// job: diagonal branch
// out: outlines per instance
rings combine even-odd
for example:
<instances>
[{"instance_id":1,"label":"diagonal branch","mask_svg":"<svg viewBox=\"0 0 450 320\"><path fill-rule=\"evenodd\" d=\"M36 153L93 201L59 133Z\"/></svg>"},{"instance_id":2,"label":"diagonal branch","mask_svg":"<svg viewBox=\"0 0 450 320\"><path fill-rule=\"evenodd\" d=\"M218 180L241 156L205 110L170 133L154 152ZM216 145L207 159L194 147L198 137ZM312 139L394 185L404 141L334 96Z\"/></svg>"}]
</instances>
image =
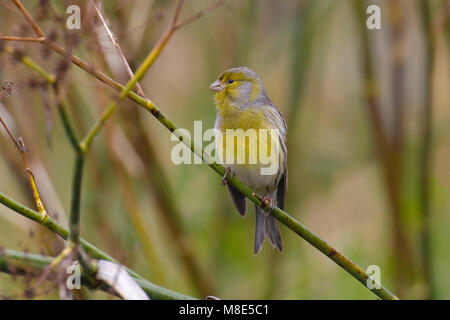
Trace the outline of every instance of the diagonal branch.
<instances>
[{"instance_id":1,"label":"diagonal branch","mask_svg":"<svg viewBox=\"0 0 450 320\"><path fill-rule=\"evenodd\" d=\"M218 8L225 3L225 0L217 0L217 1L208 7L200 11L188 18L172 26L176 29L178 29L195 21L199 19L205 15Z\"/></svg>"},{"instance_id":2,"label":"diagonal branch","mask_svg":"<svg viewBox=\"0 0 450 320\"><path fill-rule=\"evenodd\" d=\"M20 0L12 0L24 16L27 21L37 35L42 38L44 37L44 33L43 32L34 20L33 18L23 5Z\"/></svg>"},{"instance_id":3,"label":"diagonal branch","mask_svg":"<svg viewBox=\"0 0 450 320\"><path fill-rule=\"evenodd\" d=\"M29 275L30 269L39 272L43 271L51 265L55 258L46 256L21 252L12 250L4 250L0 252L0 272L8 273L14 276L19 275ZM167 289L146 281L140 279L134 278L134 281L148 294L150 298L158 300L194 300L195 298ZM85 272L83 272L81 276L81 281L83 285L91 288L93 284L90 275ZM109 287L103 284L98 288L106 292L110 292Z\"/></svg>"},{"instance_id":4,"label":"diagonal branch","mask_svg":"<svg viewBox=\"0 0 450 320\"><path fill-rule=\"evenodd\" d=\"M1 192L0 193L0 203L21 215L27 218L36 222L58 235L65 240L68 240L69 236L69 230L58 223L57 221L50 217L43 219L43 214L27 207L19 203ZM91 254L93 258L98 259L102 259L110 261L117 263L120 263L113 258L84 239L80 237L80 244L87 253ZM134 277L142 280L146 280L144 278L135 272L128 268L126 268L129 273Z\"/></svg>"},{"instance_id":5,"label":"diagonal branch","mask_svg":"<svg viewBox=\"0 0 450 320\"><path fill-rule=\"evenodd\" d=\"M33 194L33 195L38 211L43 214L42 219L47 219L48 215L39 193L34 175L29 164L27 153L28 151L22 138L23 137L15 138L14 136L8 127L5 121L0 117L0 122L10 138L20 153L28 176L29 181ZM7 80L4 85L0 91L0 99L6 96L9 96L13 90L13 83Z\"/></svg>"},{"instance_id":6,"label":"diagonal branch","mask_svg":"<svg viewBox=\"0 0 450 320\"><path fill-rule=\"evenodd\" d=\"M99 17L103 24L106 31L120 58L122 62L122 63L125 67L128 74L130 78L134 78L134 74L128 63L128 62L118 42L117 43L117 39L112 32L107 24L105 19L100 9L94 4L93 0L90 0L92 5L95 9ZM137 92L143 97L145 97L144 93L141 86L140 85L138 81L136 84Z\"/></svg>"},{"instance_id":7,"label":"diagonal branch","mask_svg":"<svg viewBox=\"0 0 450 320\"><path fill-rule=\"evenodd\" d=\"M219 0L215 5L202 11L185 21L178 25L177 24L178 17L180 12L183 1L181 0L177 0L176 7L172 18L171 23L166 31L155 46L149 53L144 61L141 65L136 72L134 77L127 83L125 87L121 92L119 96L121 98L128 96L128 92L142 79L147 71L154 61L159 55L161 51L165 46L175 31L185 25L198 19L205 14L218 7L222 4L223 0Z\"/></svg>"}]
</instances>

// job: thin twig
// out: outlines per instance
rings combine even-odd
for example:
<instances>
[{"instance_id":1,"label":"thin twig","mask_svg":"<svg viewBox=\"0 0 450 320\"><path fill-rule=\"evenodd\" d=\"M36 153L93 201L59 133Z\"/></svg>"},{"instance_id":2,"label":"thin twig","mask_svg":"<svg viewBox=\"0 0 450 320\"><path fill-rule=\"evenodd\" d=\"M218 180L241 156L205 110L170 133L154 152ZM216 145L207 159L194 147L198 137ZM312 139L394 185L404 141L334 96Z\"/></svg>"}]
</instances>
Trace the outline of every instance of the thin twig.
<instances>
[{"instance_id":1,"label":"thin twig","mask_svg":"<svg viewBox=\"0 0 450 320\"><path fill-rule=\"evenodd\" d=\"M117 104L114 100L104 111L101 116L97 121L91 128L88 133L85 137L80 143L81 148L85 154L87 153L93 140L101 130L104 126L106 122L112 115L115 111L117 107Z\"/></svg>"},{"instance_id":2,"label":"thin twig","mask_svg":"<svg viewBox=\"0 0 450 320\"><path fill-rule=\"evenodd\" d=\"M71 207L69 224L70 228L69 241L70 239L70 246L77 254L81 258L83 265L88 267L92 271L90 267L92 265L87 256L83 254L83 249L79 247L80 239L80 218L81 196L81 189L84 164L84 153L69 117L68 117L66 104L59 89L58 83L54 83L52 87L53 87L55 94L58 108L63 124L64 128L69 139L76 154L73 177L72 188Z\"/></svg>"},{"instance_id":3,"label":"thin twig","mask_svg":"<svg viewBox=\"0 0 450 320\"><path fill-rule=\"evenodd\" d=\"M166 31L155 46L149 53L144 61L141 65L137 70L134 77L127 83L125 87L121 92L119 96L121 99L127 96L129 91L142 79L147 71L154 61L159 55L161 51L165 46L175 31L183 26L196 20L217 7L222 4L223 0L219 0L217 3L186 20L178 25L176 25L183 1L179 0L176 5L175 11L171 20L171 23Z\"/></svg>"},{"instance_id":4,"label":"thin twig","mask_svg":"<svg viewBox=\"0 0 450 320\"><path fill-rule=\"evenodd\" d=\"M177 0L177 2L175 8L174 13L172 17L171 24L172 27L176 25L184 0Z\"/></svg>"},{"instance_id":5,"label":"thin twig","mask_svg":"<svg viewBox=\"0 0 450 320\"><path fill-rule=\"evenodd\" d=\"M199 19L205 15L216 9L222 5L224 4L225 0L219 0L215 2L215 3L208 7L200 11L188 18L179 23L175 24L173 27L174 29L178 29L191 23Z\"/></svg>"},{"instance_id":6,"label":"thin twig","mask_svg":"<svg viewBox=\"0 0 450 320\"><path fill-rule=\"evenodd\" d=\"M64 249L57 257L53 258L52 262L47 266L45 268L42 274L33 286L33 290L40 287L54 269L56 267L65 259L71 254L73 253L73 247L70 245L64 248Z\"/></svg>"},{"instance_id":7,"label":"thin twig","mask_svg":"<svg viewBox=\"0 0 450 320\"><path fill-rule=\"evenodd\" d=\"M43 214L42 219L47 219L48 215L39 193L34 175L29 164L27 153L28 151L26 147L22 138L15 138L4 120L0 116L0 122L6 131L8 135L20 153L28 176L30 184L38 211ZM0 91L0 99L5 96L9 96L14 89L12 81L6 81L4 85Z\"/></svg>"},{"instance_id":8,"label":"thin twig","mask_svg":"<svg viewBox=\"0 0 450 320\"><path fill-rule=\"evenodd\" d=\"M42 38L45 37L44 34L33 18L22 4L20 0L13 0L14 3L18 8L24 16L27 21L37 35Z\"/></svg>"},{"instance_id":9,"label":"thin twig","mask_svg":"<svg viewBox=\"0 0 450 320\"><path fill-rule=\"evenodd\" d=\"M0 41L7 41L26 42L37 42L41 43L44 42L45 38L42 37L38 38L24 37L6 36L0 36Z\"/></svg>"},{"instance_id":10,"label":"thin twig","mask_svg":"<svg viewBox=\"0 0 450 320\"><path fill-rule=\"evenodd\" d=\"M94 4L93 0L90 0L92 5L95 9L98 15L101 20L106 31L120 58L122 62L125 67L128 74L130 78L134 78L134 74L128 63L128 62L118 42L117 43L117 39L112 32L107 24L105 19L102 14L100 8L99 8ZM140 85L138 81L136 84L137 92L143 97L145 97L144 93L141 86Z\"/></svg>"}]
</instances>

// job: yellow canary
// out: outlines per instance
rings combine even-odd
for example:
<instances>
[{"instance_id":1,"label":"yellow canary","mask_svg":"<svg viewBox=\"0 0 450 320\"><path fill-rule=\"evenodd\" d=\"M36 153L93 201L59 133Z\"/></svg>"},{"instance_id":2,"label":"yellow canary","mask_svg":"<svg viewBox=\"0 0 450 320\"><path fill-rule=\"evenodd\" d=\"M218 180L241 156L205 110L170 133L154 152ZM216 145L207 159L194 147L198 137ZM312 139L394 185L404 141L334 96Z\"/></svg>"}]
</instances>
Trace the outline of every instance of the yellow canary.
<instances>
[{"instance_id":1,"label":"yellow canary","mask_svg":"<svg viewBox=\"0 0 450 320\"><path fill-rule=\"evenodd\" d=\"M210 89L215 91L215 102L217 110L217 117L215 126L222 134L222 141L216 138L217 149L227 170L223 180L225 185L227 173L234 174L243 182L273 207L275 197L278 206L283 210L285 194L287 189L287 155L286 142L287 124L280 111L271 101L267 95L261 78L253 71L246 67L240 67L227 70L219 76L218 80L211 84ZM267 236L273 247L282 250L282 241L278 223L273 216L255 205L255 228L254 253L258 254L265 239ZM246 199L240 192L227 183L228 189L235 205L242 216L246 215ZM276 168L268 173L262 169L267 167L267 161L263 160L262 153L276 160ZM265 131L276 134L257 134L255 139L248 132L252 129L258 133ZM241 158L241 162L235 160L239 158L238 150L244 150L244 154ZM244 135L235 134L240 128ZM230 147L233 153L227 153Z\"/></svg>"}]
</instances>

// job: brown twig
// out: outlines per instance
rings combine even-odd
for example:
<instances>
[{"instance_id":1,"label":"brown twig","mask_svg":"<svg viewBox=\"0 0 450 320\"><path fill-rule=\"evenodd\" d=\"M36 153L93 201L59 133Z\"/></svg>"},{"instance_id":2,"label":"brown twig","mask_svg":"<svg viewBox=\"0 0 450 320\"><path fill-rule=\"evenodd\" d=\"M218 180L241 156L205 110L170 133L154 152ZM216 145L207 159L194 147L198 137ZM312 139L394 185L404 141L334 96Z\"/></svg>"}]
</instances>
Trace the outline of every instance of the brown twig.
<instances>
[{"instance_id":1,"label":"brown twig","mask_svg":"<svg viewBox=\"0 0 450 320\"><path fill-rule=\"evenodd\" d=\"M55 267L56 267L64 260L74 253L73 248L70 244L56 257L55 257L49 265L45 267L44 271L38 279L34 284L31 289L33 291L40 287L48 277L51 273Z\"/></svg>"},{"instance_id":2,"label":"brown twig","mask_svg":"<svg viewBox=\"0 0 450 320\"><path fill-rule=\"evenodd\" d=\"M195 15L181 23L177 25L178 18L183 0L178 0L171 23L166 31L155 46L149 53L145 59L135 73L135 76L127 83L125 87L121 92L119 96L121 98L127 97L128 93L144 76L149 67L153 64L154 60L158 57L162 49L164 48L168 41L176 30L185 25L196 20L202 16L206 13L219 6L224 0L220 0L211 8L207 8L199 13L199 15Z\"/></svg>"},{"instance_id":3,"label":"brown twig","mask_svg":"<svg viewBox=\"0 0 450 320\"><path fill-rule=\"evenodd\" d=\"M174 13L172 19L171 25L172 27L176 25L184 0L178 0L176 4Z\"/></svg>"},{"instance_id":4,"label":"brown twig","mask_svg":"<svg viewBox=\"0 0 450 320\"><path fill-rule=\"evenodd\" d=\"M42 220L47 219L48 215L44 205L41 199L37 186L34 175L30 167L27 155L28 150L27 149L22 138L23 137L15 138L13 134L8 127L5 121L0 117L0 122L4 128L10 138L20 153L27 173L29 179L29 183L32 189L33 194L38 211L43 214ZM6 97L10 95L14 89L12 81L6 81L0 92L0 99Z\"/></svg>"},{"instance_id":5,"label":"brown twig","mask_svg":"<svg viewBox=\"0 0 450 320\"><path fill-rule=\"evenodd\" d=\"M203 16L216 9L222 5L224 4L225 0L218 0L210 6L200 11L188 18L187 18L181 22L173 25L173 29L178 29L197 20Z\"/></svg>"},{"instance_id":6,"label":"brown twig","mask_svg":"<svg viewBox=\"0 0 450 320\"><path fill-rule=\"evenodd\" d=\"M41 38L25 37L7 36L0 36L0 40L7 41L27 42L37 42L42 43L45 39L46 38L40 37Z\"/></svg>"},{"instance_id":7,"label":"brown twig","mask_svg":"<svg viewBox=\"0 0 450 320\"><path fill-rule=\"evenodd\" d=\"M102 13L101 12L101 8L96 8L98 7L94 4L93 0L90 0L92 5L95 9L99 17L102 22L105 29L121 60L126 69L127 72L131 80L134 76L134 74L128 63L128 62L116 38L109 27ZM136 86L137 90L139 95L140 95L145 98L145 95L139 83L137 81Z\"/></svg>"},{"instance_id":8,"label":"brown twig","mask_svg":"<svg viewBox=\"0 0 450 320\"><path fill-rule=\"evenodd\" d=\"M34 31L39 37L43 38L45 37L43 32L34 20L33 18L19 0L13 0L14 3L18 8L24 16L27 21Z\"/></svg>"}]
</instances>

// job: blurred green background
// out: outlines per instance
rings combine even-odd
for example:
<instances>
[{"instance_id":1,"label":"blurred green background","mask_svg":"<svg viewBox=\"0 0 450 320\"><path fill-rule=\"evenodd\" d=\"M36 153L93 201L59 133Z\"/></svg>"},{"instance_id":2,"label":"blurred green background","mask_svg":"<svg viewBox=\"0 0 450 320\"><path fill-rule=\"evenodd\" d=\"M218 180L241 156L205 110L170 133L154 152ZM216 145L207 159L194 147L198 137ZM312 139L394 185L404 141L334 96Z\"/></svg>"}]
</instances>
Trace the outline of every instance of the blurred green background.
<instances>
[{"instance_id":1,"label":"blurred green background","mask_svg":"<svg viewBox=\"0 0 450 320\"><path fill-rule=\"evenodd\" d=\"M377 1L323 0L226 0L225 4L176 32L141 82L146 95L178 126L192 130L194 120L202 120L204 129L215 126L215 108L209 86L225 68L248 66L262 77L271 100L280 108L288 122L289 182L286 211L364 268L379 265L382 283L403 299L450 299L450 232L450 127L449 0ZM244 218L240 217L218 175L204 165L174 165L171 161L171 134L146 111L126 100L94 142L87 160L83 182L81 236L153 282L173 290L200 297L210 294L225 299L371 299L375 296L333 262L282 225L284 250L280 255L266 243L258 257L253 254L254 210ZM52 92L39 84L42 79L4 51L0 55L0 80L13 80L17 89L9 98L0 100L0 115L25 142L42 197L51 214L67 226L74 156L57 112ZM128 78L88 1L70 1L81 5L82 30L66 30L65 23L67 1L22 1L48 36L124 84ZM133 70L137 68L167 28L176 1L116 0L103 2L103 11ZM70 116L82 138L113 97L113 91L74 65L62 74L63 59L36 43L5 43L38 62L50 72L63 75L62 85L70 107ZM56 256L63 244L47 230L0 205L0 247ZM19 153L6 135L0 135L0 191L35 209ZM32 31L11 1L0 2L0 35L33 36ZM32 281L0 273L0 298L20 298ZM375 97L382 134L389 147L379 149L368 87L379 86ZM365 10L370 3L381 7L382 30L367 30ZM182 7L181 20L210 5L213 1L187 0ZM57 288L50 283L34 299L58 298ZM109 299L113 296L83 289L79 297ZM423 139L432 132L428 152ZM427 115L431 115L431 131L426 131ZM421 165L429 155L429 171Z\"/></svg>"}]
</instances>

